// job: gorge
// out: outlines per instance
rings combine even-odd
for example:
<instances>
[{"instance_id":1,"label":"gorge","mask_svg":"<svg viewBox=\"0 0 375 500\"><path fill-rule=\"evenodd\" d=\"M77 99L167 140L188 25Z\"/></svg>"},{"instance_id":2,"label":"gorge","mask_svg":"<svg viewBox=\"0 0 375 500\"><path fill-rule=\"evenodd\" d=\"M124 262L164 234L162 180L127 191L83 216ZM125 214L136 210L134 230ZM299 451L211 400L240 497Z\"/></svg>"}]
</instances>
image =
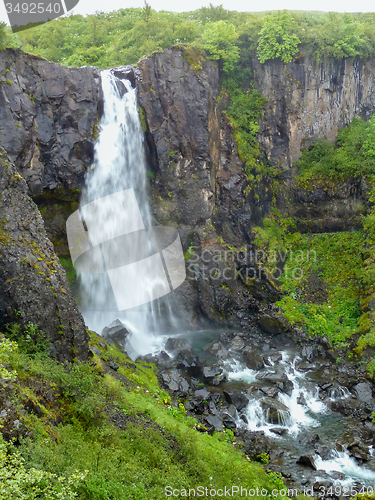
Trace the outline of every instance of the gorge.
<instances>
[{"instance_id":1,"label":"gorge","mask_svg":"<svg viewBox=\"0 0 375 500\"><path fill-rule=\"evenodd\" d=\"M171 296L171 309L179 313L174 332L162 332L159 351L141 359L157 363L161 380L176 403L183 401L188 412L198 418L202 432L232 430L245 444L247 455L254 459L264 458L272 471L281 472L288 486L326 488L333 485L374 487L375 479L375 428L371 418L375 408L373 381L365 370L374 348L368 348L362 358L347 357L347 347L356 348L352 339L335 343L325 335L308 336L301 325L285 314L279 302L285 292L278 281L273 281L264 270L267 263L254 257L263 223L276 207L282 218L292 219L297 233L322 236L358 231L362 226L362 216L371 211L371 198L366 178L346 178L335 185L320 179L310 185L300 185L296 165L302 149L323 138L333 142L339 129L350 124L357 115L367 120L375 113L374 59L327 60L318 64L305 59L290 63L253 61L254 85L267 99L259 131L259 142L265 158L279 172L273 177L261 174L255 183L246 175L226 109L229 97L222 92L222 76L219 66L202 56L198 69L190 60L185 48L174 47L140 60L137 66L112 69L113 81L94 67L67 68L9 49L0 53L1 183L0 327L19 320L38 324L55 345L51 354L61 360L86 359L89 354L88 337L79 308L91 329L77 289L77 308L57 257L69 259L65 230L66 219L82 204L110 193L107 188L118 190L138 187L144 198L141 185L147 186L149 199L139 202L144 220L179 229L188 269L205 271L192 274ZM327 297L326 287L319 279L319 270L308 285L322 303ZM122 140L126 153L118 160L110 155ZM101 86L116 85L117 97L103 91ZM98 175L99 161L108 166L107 177ZM108 134L105 145L100 153L102 134ZM258 270L253 280L245 271ZM121 133L110 126L118 121ZM144 143L146 164L140 152ZM125 123L131 124L131 131L124 130ZM140 116L134 117L136 104Z\"/></svg>"}]
</instances>

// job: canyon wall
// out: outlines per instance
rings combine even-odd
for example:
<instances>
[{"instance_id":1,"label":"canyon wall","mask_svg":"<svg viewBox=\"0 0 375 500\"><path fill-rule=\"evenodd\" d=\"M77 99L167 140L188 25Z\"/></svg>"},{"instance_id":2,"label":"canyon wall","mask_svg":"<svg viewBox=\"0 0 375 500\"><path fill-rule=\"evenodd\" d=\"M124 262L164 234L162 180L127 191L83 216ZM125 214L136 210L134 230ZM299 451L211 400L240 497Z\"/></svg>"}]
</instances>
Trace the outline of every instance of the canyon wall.
<instances>
[{"instance_id":1,"label":"canyon wall","mask_svg":"<svg viewBox=\"0 0 375 500\"><path fill-rule=\"evenodd\" d=\"M251 256L252 231L271 210L273 189L266 175L254 188L247 180L225 112L226 99L221 96L221 74L216 64L186 49L175 47L142 59L134 70L119 68L119 78L129 78L138 85L140 111L144 130L152 208L156 223L173 225L179 229L187 259L188 279L175 295L193 324L201 316L221 323L248 326L278 297L277 289L258 269ZM0 143L27 182L29 193L38 204L44 219L47 233L59 255L68 255L65 234L65 220L77 207L86 169L91 165L103 105L99 70L91 67L67 68L12 50L0 52ZM375 110L374 60L363 61L349 59L318 64L302 59L287 65L275 60L262 64L253 60L254 84L268 100L260 128L260 145L270 163L282 167L278 181L277 205L283 213L296 219L301 231L330 232L350 229L358 226L363 208L367 201L366 186L362 180L349 180L339 186L314 185L305 190L296 185L293 163L299 156L301 149L319 138L334 139L339 128L348 124L358 115L368 119ZM255 274L250 280L248 270Z\"/></svg>"},{"instance_id":2,"label":"canyon wall","mask_svg":"<svg viewBox=\"0 0 375 500\"><path fill-rule=\"evenodd\" d=\"M281 164L285 168L290 168L299 157L301 148L307 147L317 139L324 138L330 141L334 140L340 128L349 125L357 115L367 120L375 111L375 59L362 60L349 58L340 60L329 60L317 63L305 58L284 65L280 60L274 60L261 64L255 58L253 62L255 87L269 100L261 125L260 136L262 145L267 156L272 162Z\"/></svg>"}]
</instances>

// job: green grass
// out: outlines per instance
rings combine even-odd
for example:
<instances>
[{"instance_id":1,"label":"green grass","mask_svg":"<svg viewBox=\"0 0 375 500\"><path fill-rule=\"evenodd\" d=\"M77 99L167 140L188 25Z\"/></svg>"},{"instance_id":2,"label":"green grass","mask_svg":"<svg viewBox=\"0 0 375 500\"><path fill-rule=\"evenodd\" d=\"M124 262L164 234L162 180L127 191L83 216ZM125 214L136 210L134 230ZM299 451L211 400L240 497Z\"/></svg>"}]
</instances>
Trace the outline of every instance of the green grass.
<instances>
[{"instance_id":1,"label":"green grass","mask_svg":"<svg viewBox=\"0 0 375 500\"><path fill-rule=\"evenodd\" d=\"M92 343L103 352L88 363L76 363L67 367L41 355L30 356L17 350L7 354L7 364L17 372L16 385L13 389L12 400L20 412L31 400L33 407L39 406L39 412L28 411L19 417L26 427L33 430L33 438L23 439L18 449L24 462L24 471L31 468L69 478L78 471L87 474L73 486L78 498L90 500L159 499L165 498L165 487L170 485L174 488L195 488L199 485L218 488L230 485L237 485L249 488L281 489L283 482L275 475L266 473L260 464L250 462L236 447L228 432L216 433L212 436L198 431L196 420L187 417L183 405L172 407L169 395L159 388L155 366L145 363L134 363L112 346L103 349L97 336L93 334ZM109 369L105 363L110 359L119 365L118 373ZM16 475L21 473L21 465L16 465Z\"/></svg>"},{"instance_id":2,"label":"green grass","mask_svg":"<svg viewBox=\"0 0 375 500\"><path fill-rule=\"evenodd\" d=\"M318 140L308 148L302 152L301 158L295 164L299 171L298 180L300 186L306 189L314 189L315 183L320 181L329 186L335 186L337 182L343 181L351 177L356 177L367 176L372 177L375 173L375 115L370 120L365 122L360 118L355 118L349 126L340 130L334 144L324 140Z\"/></svg>"},{"instance_id":3,"label":"green grass","mask_svg":"<svg viewBox=\"0 0 375 500\"><path fill-rule=\"evenodd\" d=\"M358 231L325 235L301 235L299 244L294 247L288 256L281 281L281 290L287 294L277 305L282 307L288 320L293 324L303 324L310 335L327 335L330 341L334 343L342 343L358 331L358 321L360 317L360 284L361 254L357 251L362 245L363 240L362 233Z\"/></svg>"}]
</instances>

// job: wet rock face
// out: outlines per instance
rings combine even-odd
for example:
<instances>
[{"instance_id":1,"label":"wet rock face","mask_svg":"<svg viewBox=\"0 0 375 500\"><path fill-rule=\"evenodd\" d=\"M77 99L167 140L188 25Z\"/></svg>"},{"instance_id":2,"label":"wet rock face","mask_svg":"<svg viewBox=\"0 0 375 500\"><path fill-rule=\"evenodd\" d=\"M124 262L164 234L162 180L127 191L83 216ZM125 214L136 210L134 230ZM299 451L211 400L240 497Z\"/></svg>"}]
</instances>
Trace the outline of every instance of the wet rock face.
<instances>
[{"instance_id":1,"label":"wet rock face","mask_svg":"<svg viewBox=\"0 0 375 500\"><path fill-rule=\"evenodd\" d=\"M17 51L8 49L0 53L0 143L25 179L32 195L39 195L45 190L68 190L82 188L86 168L91 165L93 158L96 127L102 108L102 96L99 70L93 67L73 68L64 67Z\"/></svg>"},{"instance_id":2,"label":"wet rock face","mask_svg":"<svg viewBox=\"0 0 375 500\"><path fill-rule=\"evenodd\" d=\"M51 354L60 360L71 360L76 357L83 359L87 358L87 345L88 337L83 319L71 295L65 274L60 265L51 242L47 239L42 218L35 204L27 194L27 184L7 157L4 150L0 148L0 322L1 331L7 323L17 322L24 326L29 322L37 325L44 332L51 342Z\"/></svg>"},{"instance_id":3,"label":"wet rock face","mask_svg":"<svg viewBox=\"0 0 375 500\"><path fill-rule=\"evenodd\" d=\"M299 158L301 147L306 147L319 138L324 138L330 141L334 140L339 129L349 124L358 115L365 119L371 118L375 108L375 82L373 78L375 67L375 59L360 60L351 58L340 60L330 59L321 63L315 63L306 58L292 63L285 64L277 60L269 61L262 65L254 59L254 82L259 91L269 100L261 129L261 141L268 157L275 162L280 162L284 167L288 167Z\"/></svg>"},{"instance_id":4,"label":"wet rock face","mask_svg":"<svg viewBox=\"0 0 375 500\"><path fill-rule=\"evenodd\" d=\"M154 198L160 196L164 200L158 206L159 217L164 211L167 219L176 221L180 224L196 225L203 222L211 216L214 206L215 174L217 159L213 151L219 132L218 114L216 100L220 91L218 70L211 62L202 61L202 71L196 72L188 63L180 49L168 49L150 58L143 59L138 63L137 79L140 103L144 110L148 126L148 142L154 156L155 180ZM167 211L165 206L168 202Z\"/></svg>"}]
</instances>

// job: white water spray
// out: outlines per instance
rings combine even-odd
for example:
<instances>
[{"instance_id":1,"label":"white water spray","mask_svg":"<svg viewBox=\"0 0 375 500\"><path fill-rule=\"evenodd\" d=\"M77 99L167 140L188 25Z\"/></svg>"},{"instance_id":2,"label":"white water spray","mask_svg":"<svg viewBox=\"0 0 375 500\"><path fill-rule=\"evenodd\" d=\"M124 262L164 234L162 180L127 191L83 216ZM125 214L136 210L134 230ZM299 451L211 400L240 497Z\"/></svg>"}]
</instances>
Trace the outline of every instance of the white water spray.
<instances>
[{"instance_id":1,"label":"white water spray","mask_svg":"<svg viewBox=\"0 0 375 500\"><path fill-rule=\"evenodd\" d=\"M121 222L118 215L118 206L114 206L116 198L109 195L133 188L143 223L145 227L151 226L151 216L148 198L146 177L147 173L144 151L143 134L138 111L136 91L128 80L119 80L110 70L102 72L102 84L104 100L104 113L100 124L101 132L95 148L95 160L93 166L86 179L86 186L81 202L81 208L96 200L100 200L100 217L90 229L90 239L101 241L108 240L122 232L118 229L120 224L134 225L134 212L121 213ZM99 333L116 319L120 319L131 333L127 346L128 353L133 357L151 352L156 349L155 344L163 318L171 315L165 300L163 313L157 300L143 305L119 312L111 284L107 273L95 274L81 273L82 314L89 328ZM132 252L139 255L145 254L145 239L135 237L132 241ZM160 280L149 278L146 283L152 297L152 290L160 285ZM137 280L140 276L134 276L134 282L125 284L132 287L132 293L137 294ZM146 269L146 274L152 277L152 269ZM138 297L133 297L136 304Z\"/></svg>"}]
</instances>

